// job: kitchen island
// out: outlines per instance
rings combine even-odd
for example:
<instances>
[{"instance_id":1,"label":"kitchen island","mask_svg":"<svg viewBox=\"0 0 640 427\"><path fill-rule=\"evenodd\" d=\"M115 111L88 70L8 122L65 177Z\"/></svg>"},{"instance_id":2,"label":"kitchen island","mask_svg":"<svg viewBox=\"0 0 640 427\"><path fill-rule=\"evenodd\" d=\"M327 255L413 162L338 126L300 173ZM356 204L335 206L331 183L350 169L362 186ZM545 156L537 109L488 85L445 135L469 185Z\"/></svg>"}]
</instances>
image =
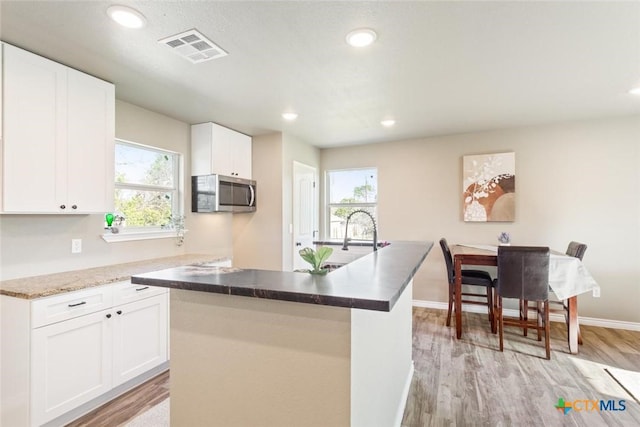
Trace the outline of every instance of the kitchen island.
<instances>
[{"instance_id":1,"label":"kitchen island","mask_svg":"<svg viewBox=\"0 0 640 427\"><path fill-rule=\"evenodd\" d=\"M432 242L395 242L322 277L303 273L237 269L204 265L179 267L132 276L132 283L167 287L171 289L170 318L171 352L171 425L270 426L399 426L413 372L412 349L412 278L432 247Z\"/></svg>"}]
</instances>

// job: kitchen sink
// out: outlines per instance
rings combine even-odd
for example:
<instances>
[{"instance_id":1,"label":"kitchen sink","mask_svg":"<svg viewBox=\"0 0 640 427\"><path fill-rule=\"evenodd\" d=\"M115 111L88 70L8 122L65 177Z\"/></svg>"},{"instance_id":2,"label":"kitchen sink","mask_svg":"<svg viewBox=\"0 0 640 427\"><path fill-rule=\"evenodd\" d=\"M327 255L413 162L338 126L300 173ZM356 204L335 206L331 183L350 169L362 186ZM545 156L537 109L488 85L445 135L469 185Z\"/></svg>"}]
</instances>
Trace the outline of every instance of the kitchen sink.
<instances>
[{"instance_id":1,"label":"kitchen sink","mask_svg":"<svg viewBox=\"0 0 640 427\"><path fill-rule=\"evenodd\" d=\"M323 264L322 268L327 269L328 269L329 272L333 271L347 264L347 263L328 262L324 264Z\"/></svg>"}]
</instances>

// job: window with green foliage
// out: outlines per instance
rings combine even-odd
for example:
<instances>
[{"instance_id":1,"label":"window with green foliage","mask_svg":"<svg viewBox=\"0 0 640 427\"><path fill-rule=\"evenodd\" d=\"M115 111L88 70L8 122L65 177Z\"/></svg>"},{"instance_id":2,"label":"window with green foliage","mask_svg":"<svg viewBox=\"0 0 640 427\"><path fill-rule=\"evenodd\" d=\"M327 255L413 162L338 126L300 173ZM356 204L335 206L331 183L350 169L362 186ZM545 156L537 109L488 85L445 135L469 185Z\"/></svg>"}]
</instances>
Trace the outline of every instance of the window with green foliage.
<instances>
[{"instance_id":1,"label":"window with green foliage","mask_svg":"<svg viewBox=\"0 0 640 427\"><path fill-rule=\"evenodd\" d=\"M326 172L327 216L326 230L329 238L343 239L346 228L347 217L356 210L366 210L376 219L377 201L377 168L366 168L364 169L330 170ZM348 238L356 240L371 240L373 236L373 224L368 216L362 213L353 215L349 222Z\"/></svg>"},{"instance_id":2,"label":"window with green foliage","mask_svg":"<svg viewBox=\"0 0 640 427\"><path fill-rule=\"evenodd\" d=\"M179 190L180 164L180 154L156 148L119 140L115 141L115 213L124 217L123 225L129 228L161 228L171 224L172 219L182 217Z\"/></svg>"}]
</instances>

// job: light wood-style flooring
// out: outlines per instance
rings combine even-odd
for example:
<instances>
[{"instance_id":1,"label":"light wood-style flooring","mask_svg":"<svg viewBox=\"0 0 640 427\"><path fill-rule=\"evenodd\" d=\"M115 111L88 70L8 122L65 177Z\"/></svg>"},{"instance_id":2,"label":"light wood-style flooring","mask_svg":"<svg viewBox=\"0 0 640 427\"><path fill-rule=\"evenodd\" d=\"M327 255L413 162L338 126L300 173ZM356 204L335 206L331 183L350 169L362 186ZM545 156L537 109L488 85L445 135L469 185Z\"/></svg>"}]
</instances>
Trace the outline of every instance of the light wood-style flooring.
<instances>
[{"instance_id":1,"label":"light wood-style flooring","mask_svg":"<svg viewBox=\"0 0 640 427\"><path fill-rule=\"evenodd\" d=\"M640 404L632 399L604 369L609 366L632 371L640 371L640 332L627 331L585 326L581 327L584 342L578 355L569 355L566 340L566 331L561 323L552 323L552 357L550 361L545 360L543 344L530 337L525 338L519 329L505 329L505 353L498 352L498 337L490 332L486 315L463 312L463 339L455 339L455 327L445 327L446 311L418 308L413 309L413 355L415 371L402 424L403 427L456 426L640 426ZM87 426L110 427L121 426L169 396L169 375L168 371L69 425L74 427ZM554 407L561 396L565 401L584 400L626 400L626 411L570 411L566 416Z\"/></svg>"},{"instance_id":2,"label":"light wood-style flooring","mask_svg":"<svg viewBox=\"0 0 640 427\"><path fill-rule=\"evenodd\" d=\"M544 345L530 336L538 336L530 331L529 337L523 337L521 328L505 328L505 349L503 353L498 352L498 337L490 332L486 314L463 313L463 336L461 340L455 339L455 326L446 328L446 311L414 308L413 322L413 355L415 370L402 427L446 426L640 426L640 406L603 370L607 365L627 370L640 371L640 332L581 326L584 345L580 346L578 355L569 355L565 326L561 323L552 322L551 343L552 351L551 360L544 359ZM627 410L618 412L582 412L570 411L566 416L554 407L561 396L566 402L578 399L598 400L625 399Z\"/></svg>"},{"instance_id":3,"label":"light wood-style flooring","mask_svg":"<svg viewBox=\"0 0 640 427\"><path fill-rule=\"evenodd\" d=\"M169 371L166 371L91 412L71 423L66 427L115 427L124 425L131 420L169 397Z\"/></svg>"}]
</instances>

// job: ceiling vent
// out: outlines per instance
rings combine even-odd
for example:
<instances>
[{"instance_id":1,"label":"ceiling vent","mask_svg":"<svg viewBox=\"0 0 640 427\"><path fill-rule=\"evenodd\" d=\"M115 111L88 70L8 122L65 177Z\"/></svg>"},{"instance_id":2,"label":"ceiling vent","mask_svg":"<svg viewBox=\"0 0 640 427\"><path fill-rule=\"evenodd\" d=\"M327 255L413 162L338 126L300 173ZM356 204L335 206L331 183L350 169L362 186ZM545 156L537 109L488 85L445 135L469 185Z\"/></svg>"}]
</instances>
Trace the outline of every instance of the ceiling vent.
<instances>
[{"instance_id":1,"label":"ceiling vent","mask_svg":"<svg viewBox=\"0 0 640 427\"><path fill-rule=\"evenodd\" d=\"M223 57L227 55L225 51L195 29L193 29L182 33L159 40L159 43L167 45L174 52L194 63L198 63Z\"/></svg>"}]
</instances>

